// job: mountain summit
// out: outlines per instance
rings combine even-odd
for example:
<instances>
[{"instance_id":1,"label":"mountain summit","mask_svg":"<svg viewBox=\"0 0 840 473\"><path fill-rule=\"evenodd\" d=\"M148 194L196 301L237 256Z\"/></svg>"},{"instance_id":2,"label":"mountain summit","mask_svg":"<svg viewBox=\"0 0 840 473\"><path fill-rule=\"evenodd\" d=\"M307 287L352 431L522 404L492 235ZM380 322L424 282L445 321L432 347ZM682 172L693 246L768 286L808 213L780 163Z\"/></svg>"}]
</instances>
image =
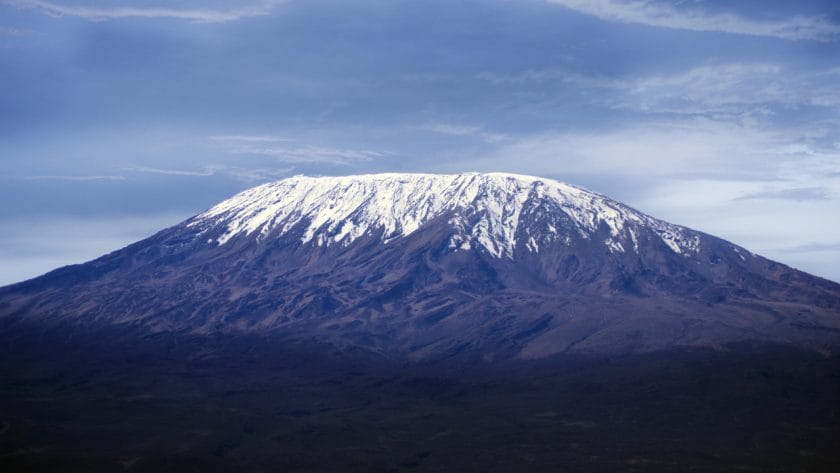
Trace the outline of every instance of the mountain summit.
<instances>
[{"instance_id":1,"label":"mountain summit","mask_svg":"<svg viewBox=\"0 0 840 473\"><path fill-rule=\"evenodd\" d=\"M306 226L301 243L314 242L319 246L348 245L363 235L378 235L383 243L409 235L434 220L445 217L452 230L450 245L454 250L479 247L493 256L513 258L520 240L528 251L537 252L541 243L549 245L556 240L570 242L573 233L587 239L599 235L603 224L609 235L602 241L610 251L625 251L623 243L630 241L634 250L638 251L638 235L646 229L654 231L667 246L677 253L696 251L699 238L679 227L653 219L605 197L557 181L513 174L492 173L486 174L471 173L451 175L416 174L386 174L338 177L295 177L248 190L196 217L187 225L211 232L221 225L226 230L212 242L223 244L236 236L256 234L258 239L267 240L285 235L303 221Z\"/></svg>"},{"instance_id":2,"label":"mountain summit","mask_svg":"<svg viewBox=\"0 0 840 473\"><path fill-rule=\"evenodd\" d=\"M501 173L452 175L390 174L337 177L293 177L247 190L176 226L89 263L62 268L35 279L0 289L0 317L8 322L44 321L79 324L118 324L146 331L202 334L258 333L284 340L324 343L339 349L362 349L386 355L420 358L466 355L484 358L543 357L564 352L643 352L682 346L722 347L733 342L767 342L791 344L828 353L840 346L840 286L761 257L721 239L655 219L607 197L549 179Z\"/></svg>"}]
</instances>

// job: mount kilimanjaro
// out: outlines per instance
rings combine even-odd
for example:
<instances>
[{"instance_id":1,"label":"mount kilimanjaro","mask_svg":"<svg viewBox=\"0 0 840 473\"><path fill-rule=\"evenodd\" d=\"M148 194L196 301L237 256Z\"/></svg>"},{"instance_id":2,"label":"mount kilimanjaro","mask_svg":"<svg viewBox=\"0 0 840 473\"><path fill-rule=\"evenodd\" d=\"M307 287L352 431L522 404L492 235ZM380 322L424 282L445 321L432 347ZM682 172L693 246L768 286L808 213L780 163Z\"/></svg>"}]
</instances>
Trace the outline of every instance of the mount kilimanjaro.
<instances>
[{"instance_id":1,"label":"mount kilimanjaro","mask_svg":"<svg viewBox=\"0 0 840 473\"><path fill-rule=\"evenodd\" d=\"M334 177L293 177L247 190L186 221L91 262L61 268L34 279L0 289L0 319L6 324L70 324L77 327L116 326L148 333L170 333L190 335L259 334L282 340L325 344L338 350L362 350L390 357L433 359L467 354L485 359L543 358L563 353L641 353L680 347L722 348L740 342L772 342L830 354L840 346L840 285L773 262L719 238L658 220L599 194L549 179L500 173L455 175L387 174Z\"/></svg>"},{"instance_id":2,"label":"mount kilimanjaro","mask_svg":"<svg viewBox=\"0 0 840 473\"><path fill-rule=\"evenodd\" d=\"M836 439L840 437L840 285L770 261L724 240L653 218L606 197L548 179L506 174L389 174L340 177L294 177L247 190L190 219L106 256L0 289L0 471L77 472L472 472L627 472L840 471Z\"/></svg>"}]
</instances>

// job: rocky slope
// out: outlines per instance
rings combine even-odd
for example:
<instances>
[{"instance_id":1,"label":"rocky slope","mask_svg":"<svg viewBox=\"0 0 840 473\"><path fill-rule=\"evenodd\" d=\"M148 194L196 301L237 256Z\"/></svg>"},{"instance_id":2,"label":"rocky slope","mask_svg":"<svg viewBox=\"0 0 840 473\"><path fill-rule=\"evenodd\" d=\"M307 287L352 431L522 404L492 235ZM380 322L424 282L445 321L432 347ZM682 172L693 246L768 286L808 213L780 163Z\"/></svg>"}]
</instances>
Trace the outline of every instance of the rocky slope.
<instances>
[{"instance_id":1,"label":"rocky slope","mask_svg":"<svg viewBox=\"0 0 840 473\"><path fill-rule=\"evenodd\" d=\"M488 359L517 357L537 358L565 352L643 352L683 346L725 347L729 343L756 341L789 344L826 353L840 347L840 285L795 270L717 238L652 218L606 197L548 179L514 175L473 173L453 175L397 174L315 178L295 177L247 190L197 216L135 244L85 264L62 268L35 279L0 289L0 316L6 323L42 321L124 325L146 331L201 334L254 333L289 340L325 342L340 349L363 349L391 356L422 358L468 355Z\"/></svg>"}]
</instances>

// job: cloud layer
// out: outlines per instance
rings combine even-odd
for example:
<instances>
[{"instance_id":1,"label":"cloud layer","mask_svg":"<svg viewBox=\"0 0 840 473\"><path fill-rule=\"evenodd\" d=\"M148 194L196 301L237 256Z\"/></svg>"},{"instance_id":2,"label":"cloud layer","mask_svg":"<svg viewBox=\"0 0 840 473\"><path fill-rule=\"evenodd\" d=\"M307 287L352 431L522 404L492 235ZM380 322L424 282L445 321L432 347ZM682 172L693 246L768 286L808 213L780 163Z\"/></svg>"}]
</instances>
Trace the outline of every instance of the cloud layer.
<instances>
[{"instance_id":1,"label":"cloud layer","mask_svg":"<svg viewBox=\"0 0 840 473\"><path fill-rule=\"evenodd\" d=\"M326 0L314 2L191 0L0 0L0 89L15 92L0 95L0 159L4 167L0 197L0 227L12 222L46 220L69 215L95 220L195 213L249 186L295 174L319 175L385 172L511 171L565 180L614 197L655 216L722 236L765 255L840 280L840 269L827 263L826 250L839 243L840 221L840 6L824 0L786 2L564 0L505 1L491 0L400 2Z\"/></svg>"},{"instance_id":2,"label":"cloud layer","mask_svg":"<svg viewBox=\"0 0 840 473\"><path fill-rule=\"evenodd\" d=\"M675 2L644 0L546 0L550 3L557 4L584 14L595 16L603 20L665 28L703 32L715 32L793 40L837 41L840 37L840 26L822 17L796 16L779 20L756 20L732 13L714 13L682 6L687 2Z\"/></svg>"}]
</instances>

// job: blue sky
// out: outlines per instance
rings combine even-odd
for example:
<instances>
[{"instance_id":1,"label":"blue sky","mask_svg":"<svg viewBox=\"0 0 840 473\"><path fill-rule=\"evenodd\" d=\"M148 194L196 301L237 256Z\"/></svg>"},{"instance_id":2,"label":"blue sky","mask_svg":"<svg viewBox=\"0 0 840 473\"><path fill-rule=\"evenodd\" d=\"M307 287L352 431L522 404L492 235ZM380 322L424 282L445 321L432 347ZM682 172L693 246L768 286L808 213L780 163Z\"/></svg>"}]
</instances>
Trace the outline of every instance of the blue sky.
<instances>
[{"instance_id":1,"label":"blue sky","mask_svg":"<svg viewBox=\"0 0 840 473\"><path fill-rule=\"evenodd\" d=\"M176 223L245 188L294 174L345 174L388 171L445 172L468 171L509 171L555 178L607 194L655 216L729 239L758 253L840 282L840 4L834 1L570 0L466 1L191 1L0 0L0 284L17 281L65 264L88 260Z\"/></svg>"}]
</instances>

